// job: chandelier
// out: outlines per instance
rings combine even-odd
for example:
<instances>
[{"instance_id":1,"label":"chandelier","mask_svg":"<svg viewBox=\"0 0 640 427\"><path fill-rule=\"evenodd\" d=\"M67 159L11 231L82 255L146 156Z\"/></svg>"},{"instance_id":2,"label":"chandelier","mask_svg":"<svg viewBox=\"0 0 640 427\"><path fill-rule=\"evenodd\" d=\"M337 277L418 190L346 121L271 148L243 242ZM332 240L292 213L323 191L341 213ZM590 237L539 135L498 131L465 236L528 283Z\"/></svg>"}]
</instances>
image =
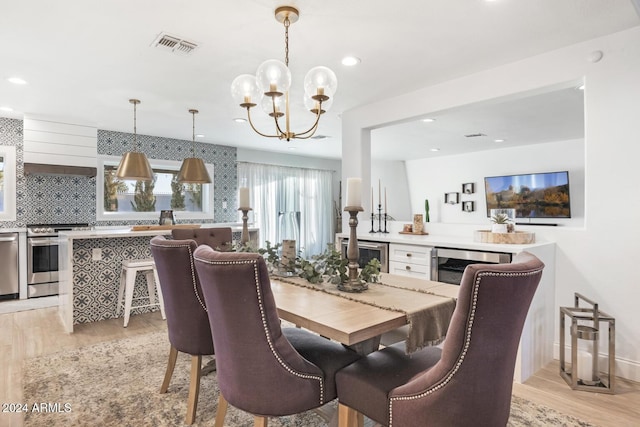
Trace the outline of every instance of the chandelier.
<instances>
[{"instance_id":1,"label":"chandelier","mask_svg":"<svg viewBox=\"0 0 640 427\"><path fill-rule=\"evenodd\" d=\"M212 182L202 158L197 158L195 155L195 116L199 111L195 109L188 110L192 115L192 134L191 157L184 159L177 178L180 183L194 183L203 184Z\"/></svg>"},{"instance_id":2,"label":"chandelier","mask_svg":"<svg viewBox=\"0 0 640 427\"><path fill-rule=\"evenodd\" d=\"M145 154L138 151L137 133L136 126L137 123L136 110L137 105L140 104L140 100L136 99L130 99L129 101L134 107L134 117L133 150L123 154L116 173L117 178L129 180L152 181L154 176L153 171Z\"/></svg>"},{"instance_id":3,"label":"chandelier","mask_svg":"<svg viewBox=\"0 0 640 427\"><path fill-rule=\"evenodd\" d=\"M313 136L317 129L321 115L329 109L337 87L337 78L332 70L323 66L314 67L306 75L304 79L305 96L304 101L305 106L315 117L313 125L307 130L300 132L292 132L290 125L290 112L289 91L291 84L291 73L289 69L289 27L299 19L299 12L295 7L283 6L275 10L275 19L284 25L285 31L285 62L273 59L265 61L258 67L256 75L244 74L235 78L231 86L232 95L242 108L246 108L248 121L255 132L264 137L284 139L288 141L292 139L307 139ZM266 134L257 130L251 118L251 109L256 106L259 101L265 113L274 119L275 127L275 134ZM280 124L279 119L284 116L284 127Z\"/></svg>"}]
</instances>

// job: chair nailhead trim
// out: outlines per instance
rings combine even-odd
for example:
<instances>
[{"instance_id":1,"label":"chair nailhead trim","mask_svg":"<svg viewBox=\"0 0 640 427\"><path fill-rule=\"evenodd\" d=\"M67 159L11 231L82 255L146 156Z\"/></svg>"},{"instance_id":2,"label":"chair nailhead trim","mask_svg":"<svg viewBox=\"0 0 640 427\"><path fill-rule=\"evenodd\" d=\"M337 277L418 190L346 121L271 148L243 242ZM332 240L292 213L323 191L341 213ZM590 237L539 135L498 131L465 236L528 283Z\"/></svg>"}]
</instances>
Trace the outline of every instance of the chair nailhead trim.
<instances>
[{"instance_id":1,"label":"chair nailhead trim","mask_svg":"<svg viewBox=\"0 0 640 427\"><path fill-rule=\"evenodd\" d=\"M261 316L263 328L267 342L272 353L278 362L286 371L295 376L305 379L317 380L320 388L320 405L324 405L324 385L323 378L319 376L298 372L289 366L280 356L275 349L268 327L264 309L259 277L259 270L257 260L222 261L213 261L208 259L196 258L199 261L212 265L226 265L249 264L253 264L256 292Z\"/></svg>"},{"instance_id":2,"label":"chair nailhead trim","mask_svg":"<svg viewBox=\"0 0 640 427\"><path fill-rule=\"evenodd\" d=\"M186 247L189 252L190 265L192 281L193 290L196 297L199 303L206 313L208 310L197 290L197 281L193 255L192 250L190 244L178 244L160 245L156 245L152 244L152 246L161 247L159 248L166 247Z\"/></svg>"},{"instance_id":3,"label":"chair nailhead trim","mask_svg":"<svg viewBox=\"0 0 640 427\"><path fill-rule=\"evenodd\" d=\"M542 273L542 268L524 272L492 272L490 271L478 273L473 288L473 295L470 314L467 320L467 325L465 337L465 344L456 362L454 367L443 380L432 387L419 394L406 396L401 396L391 397L389 401L389 427L393 426L393 402L419 399L431 394L448 384L459 370L463 362L470 345L472 331L474 322L480 283L484 276L515 277L528 276Z\"/></svg>"}]
</instances>

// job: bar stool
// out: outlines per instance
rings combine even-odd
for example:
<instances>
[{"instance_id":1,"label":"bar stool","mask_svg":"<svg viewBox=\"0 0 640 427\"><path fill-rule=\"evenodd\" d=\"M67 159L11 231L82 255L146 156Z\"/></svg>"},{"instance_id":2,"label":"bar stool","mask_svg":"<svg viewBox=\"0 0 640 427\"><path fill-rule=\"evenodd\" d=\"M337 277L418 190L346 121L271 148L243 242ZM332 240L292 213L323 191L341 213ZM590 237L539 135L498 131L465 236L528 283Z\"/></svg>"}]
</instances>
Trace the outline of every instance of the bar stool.
<instances>
[{"instance_id":1,"label":"bar stool","mask_svg":"<svg viewBox=\"0 0 640 427\"><path fill-rule=\"evenodd\" d=\"M159 306L163 320L166 319L164 309L164 303L156 268L154 260L151 258L146 259L130 260L123 260L119 289L116 315L119 317L121 308L124 306L124 327L128 327L131 309L154 306ZM144 297L133 298L135 284L138 272L144 272L146 277L148 292L149 304L132 305L133 300L147 299ZM155 297L154 286L158 296L158 302L155 301ZM125 298L123 304L123 293Z\"/></svg>"}]
</instances>

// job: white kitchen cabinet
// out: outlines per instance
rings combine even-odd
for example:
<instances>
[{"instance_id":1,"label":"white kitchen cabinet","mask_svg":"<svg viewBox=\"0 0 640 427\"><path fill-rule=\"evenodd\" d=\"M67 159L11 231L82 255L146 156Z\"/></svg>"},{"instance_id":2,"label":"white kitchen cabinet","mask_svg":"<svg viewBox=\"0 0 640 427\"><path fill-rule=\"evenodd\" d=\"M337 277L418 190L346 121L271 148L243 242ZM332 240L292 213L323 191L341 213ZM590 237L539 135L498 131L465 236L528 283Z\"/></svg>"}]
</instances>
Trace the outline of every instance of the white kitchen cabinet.
<instances>
[{"instance_id":1,"label":"white kitchen cabinet","mask_svg":"<svg viewBox=\"0 0 640 427\"><path fill-rule=\"evenodd\" d=\"M430 280L431 246L396 244L393 243L389 245L389 273L393 274L416 277L423 279Z\"/></svg>"}]
</instances>

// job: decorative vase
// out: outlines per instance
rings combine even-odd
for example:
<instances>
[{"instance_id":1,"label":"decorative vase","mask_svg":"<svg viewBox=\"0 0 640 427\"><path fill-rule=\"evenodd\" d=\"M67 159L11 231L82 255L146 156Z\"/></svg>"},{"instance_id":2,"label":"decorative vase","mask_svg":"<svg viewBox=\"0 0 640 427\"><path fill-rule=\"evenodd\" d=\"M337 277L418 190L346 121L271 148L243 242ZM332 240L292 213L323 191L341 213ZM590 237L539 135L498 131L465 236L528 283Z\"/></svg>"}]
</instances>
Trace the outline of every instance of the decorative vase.
<instances>
[{"instance_id":1,"label":"decorative vase","mask_svg":"<svg viewBox=\"0 0 640 427\"><path fill-rule=\"evenodd\" d=\"M506 223L504 224L492 224L491 232L494 233L506 233L508 232L508 228Z\"/></svg>"},{"instance_id":2,"label":"decorative vase","mask_svg":"<svg viewBox=\"0 0 640 427\"><path fill-rule=\"evenodd\" d=\"M428 222L430 221L429 214L429 203L428 199L425 199L425 213L424 222Z\"/></svg>"}]
</instances>

